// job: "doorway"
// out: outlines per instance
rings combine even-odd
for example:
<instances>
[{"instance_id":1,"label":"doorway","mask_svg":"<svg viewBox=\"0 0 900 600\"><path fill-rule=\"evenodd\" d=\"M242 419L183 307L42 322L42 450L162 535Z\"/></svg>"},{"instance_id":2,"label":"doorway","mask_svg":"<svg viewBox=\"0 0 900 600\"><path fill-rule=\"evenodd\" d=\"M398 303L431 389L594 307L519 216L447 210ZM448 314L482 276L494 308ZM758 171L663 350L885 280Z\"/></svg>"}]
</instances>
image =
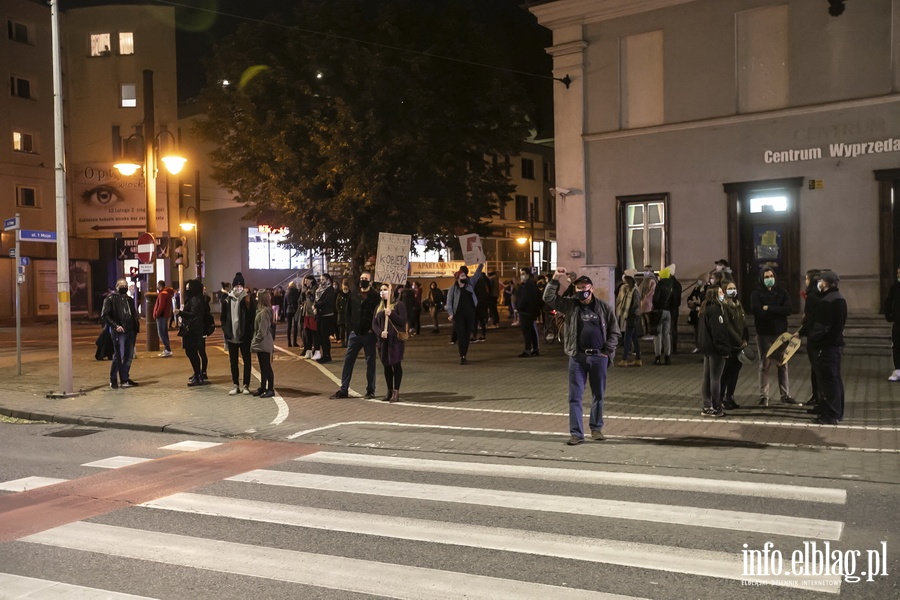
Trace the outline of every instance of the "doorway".
<instances>
[{"instance_id":1,"label":"doorway","mask_svg":"<svg viewBox=\"0 0 900 600\"><path fill-rule=\"evenodd\" d=\"M776 284L787 290L794 313L799 311L800 292L802 283L800 255L799 191L803 183L803 177L785 179L724 184L724 189L728 197L729 227L729 256L741 299L749 313L750 307L750 295L759 284L759 274L763 268L772 268L776 274Z\"/></svg>"},{"instance_id":2,"label":"doorway","mask_svg":"<svg viewBox=\"0 0 900 600\"><path fill-rule=\"evenodd\" d=\"M895 280L897 267L900 266L900 211L895 210L895 204L900 198L900 168L875 171L875 177L879 184L879 243L880 253L879 262L880 296L882 300L887 297L888 291Z\"/></svg>"}]
</instances>

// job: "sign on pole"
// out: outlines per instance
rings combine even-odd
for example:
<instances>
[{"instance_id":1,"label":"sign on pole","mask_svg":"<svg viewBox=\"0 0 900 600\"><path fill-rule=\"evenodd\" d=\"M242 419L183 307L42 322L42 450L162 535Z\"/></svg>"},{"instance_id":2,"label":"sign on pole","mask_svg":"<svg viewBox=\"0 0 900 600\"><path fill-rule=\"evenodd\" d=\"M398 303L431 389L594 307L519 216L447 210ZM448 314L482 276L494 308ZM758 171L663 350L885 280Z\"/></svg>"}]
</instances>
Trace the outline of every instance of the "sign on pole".
<instances>
[{"instance_id":1,"label":"sign on pole","mask_svg":"<svg viewBox=\"0 0 900 600\"><path fill-rule=\"evenodd\" d=\"M464 260L466 265L472 265L484 263L486 259L479 234L474 233L459 236L459 238Z\"/></svg>"},{"instance_id":2,"label":"sign on pole","mask_svg":"<svg viewBox=\"0 0 900 600\"><path fill-rule=\"evenodd\" d=\"M376 282L387 283L395 285L404 285L407 280L409 265L409 256L411 244L411 235L380 232L379 237L374 278Z\"/></svg>"},{"instance_id":3,"label":"sign on pole","mask_svg":"<svg viewBox=\"0 0 900 600\"><path fill-rule=\"evenodd\" d=\"M17 214L15 217L4 220L4 231L15 230L20 228L20 218Z\"/></svg>"},{"instance_id":4,"label":"sign on pole","mask_svg":"<svg viewBox=\"0 0 900 600\"><path fill-rule=\"evenodd\" d=\"M143 233L138 237L137 248L137 257L140 263L152 265L156 254L156 242L153 235L149 233Z\"/></svg>"},{"instance_id":5,"label":"sign on pole","mask_svg":"<svg viewBox=\"0 0 900 600\"><path fill-rule=\"evenodd\" d=\"M17 230L17 240L25 242L43 242L56 243L57 239L57 233L53 231L25 230Z\"/></svg>"}]
</instances>

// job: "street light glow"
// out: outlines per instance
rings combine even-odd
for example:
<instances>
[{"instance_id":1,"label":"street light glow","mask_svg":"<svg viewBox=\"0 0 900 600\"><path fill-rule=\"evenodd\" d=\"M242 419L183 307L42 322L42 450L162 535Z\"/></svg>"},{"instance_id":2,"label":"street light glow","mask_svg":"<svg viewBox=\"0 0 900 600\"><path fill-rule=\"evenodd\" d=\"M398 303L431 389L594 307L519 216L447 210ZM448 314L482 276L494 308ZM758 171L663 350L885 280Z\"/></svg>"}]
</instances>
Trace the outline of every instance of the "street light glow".
<instances>
[{"instance_id":1,"label":"street light glow","mask_svg":"<svg viewBox=\"0 0 900 600\"><path fill-rule=\"evenodd\" d=\"M119 163L115 163L113 166L119 173L125 176L131 176L135 174L141 167L141 165L134 162L124 161Z\"/></svg>"},{"instance_id":2,"label":"street light glow","mask_svg":"<svg viewBox=\"0 0 900 600\"><path fill-rule=\"evenodd\" d=\"M179 173L182 169L187 160L186 158L175 155L168 155L170 156L165 156L160 159L164 164L168 172L174 175Z\"/></svg>"}]
</instances>

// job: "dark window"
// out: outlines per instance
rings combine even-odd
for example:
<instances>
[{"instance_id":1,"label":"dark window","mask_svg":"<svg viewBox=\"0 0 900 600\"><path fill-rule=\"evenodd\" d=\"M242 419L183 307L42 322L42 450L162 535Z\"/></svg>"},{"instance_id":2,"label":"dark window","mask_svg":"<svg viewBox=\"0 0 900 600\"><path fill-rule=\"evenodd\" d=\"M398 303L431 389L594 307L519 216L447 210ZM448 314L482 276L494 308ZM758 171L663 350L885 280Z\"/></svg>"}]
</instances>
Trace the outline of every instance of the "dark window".
<instances>
[{"instance_id":1,"label":"dark window","mask_svg":"<svg viewBox=\"0 0 900 600\"><path fill-rule=\"evenodd\" d=\"M24 24L15 22L10 20L8 23L8 36L10 40L23 43L29 43L28 34L28 27Z\"/></svg>"},{"instance_id":2,"label":"dark window","mask_svg":"<svg viewBox=\"0 0 900 600\"><path fill-rule=\"evenodd\" d=\"M521 165L522 173L521 175L523 179L535 180L534 162L533 160L525 158L521 158Z\"/></svg>"},{"instance_id":3,"label":"dark window","mask_svg":"<svg viewBox=\"0 0 900 600\"><path fill-rule=\"evenodd\" d=\"M515 219L521 221L525 221L529 219L528 214L528 206L529 200L527 196L519 195L515 195Z\"/></svg>"},{"instance_id":4,"label":"dark window","mask_svg":"<svg viewBox=\"0 0 900 600\"><path fill-rule=\"evenodd\" d=\"M23 98L31 98L30 87L30 83L28 80L19 78L14 76L10 78L11 86L11 95Z\"/></svg>"},{"instance_id":5,"label":"dark window","mask_svg":"<svg viewBox=\"0 0 900 600\"><path fill-rule=\"evenodd\" d=\"M544 213L545 217L545 224L551 225L555 223L555 199L552 197L546 197L545 200L545 209Z\"/></svg>"},{"instance_id":6,"label":"dark window","mask_svg":"<svg viewBox=\"0 0 900 600\"><path fill-rule=\"evenodd\" d=\"M510 159L509 155L505 155L504 158L504 165L505 173L507 177L510 177L511 173L511 166Z\"/></svg>"},{"instance_id":7,"label":"dark window","mask_svg":"<svg viewBox=\"0 0 900 600\"><path fill-rule=\"evenodd\" d=\"M549 162L543 162L543 181L547 182L551 182L551 168Z\"/></svg>"},{"instance_id":8,"label":"dark window","mask_svg":"<svg viewBox=\"0 0 900 600\"><path fill-rule=\"evenodd\" d=\"M36 188L19 186L16 188L17 206L22 207L36 207Z\"/></svg>"},{"instance_id":9,"label":"dark window","mask_svg":"<svg viewBox=\"0 0 900 600\"><path fill-rule=\"evenodd\" d=\"M531 210L534 212L532 216L535 221L540 221L539 214L539 206L540 198L535 197L531 206Z\"/></svg>"},{"instance_id":10,"label":"dark window","mask_svg":"<svg viewBox=\"0 0 900 600\"><path fill-rule=\"evenodd\" d=\"M499 203L499 219L507 219L506 211L506 207L509 201L509 198L500 198Z\"/></svg>"}]
</instances>

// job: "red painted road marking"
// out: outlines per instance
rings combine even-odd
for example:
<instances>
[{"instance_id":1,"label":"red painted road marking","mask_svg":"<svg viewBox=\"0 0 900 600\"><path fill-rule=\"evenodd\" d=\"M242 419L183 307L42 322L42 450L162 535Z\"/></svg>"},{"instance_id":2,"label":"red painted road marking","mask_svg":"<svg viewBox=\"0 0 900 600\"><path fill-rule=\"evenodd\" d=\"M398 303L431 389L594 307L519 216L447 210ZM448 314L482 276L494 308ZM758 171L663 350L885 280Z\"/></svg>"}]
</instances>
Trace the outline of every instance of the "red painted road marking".
<instances>
[{"instance_id":1,"label":"red painted road marking","mask_svg":"<svg viewBox=\"0 0 900 600\"><path fill-rule=\"evenodd\" d=\"M194 452L179 454L36 489L0 497L0 542L9 541L66 524L90 518L181 492L199 488L238 474L266 467L317 452L320 447L307 444L250 440L241 440Z\"/></svg>"}]
</instances>

